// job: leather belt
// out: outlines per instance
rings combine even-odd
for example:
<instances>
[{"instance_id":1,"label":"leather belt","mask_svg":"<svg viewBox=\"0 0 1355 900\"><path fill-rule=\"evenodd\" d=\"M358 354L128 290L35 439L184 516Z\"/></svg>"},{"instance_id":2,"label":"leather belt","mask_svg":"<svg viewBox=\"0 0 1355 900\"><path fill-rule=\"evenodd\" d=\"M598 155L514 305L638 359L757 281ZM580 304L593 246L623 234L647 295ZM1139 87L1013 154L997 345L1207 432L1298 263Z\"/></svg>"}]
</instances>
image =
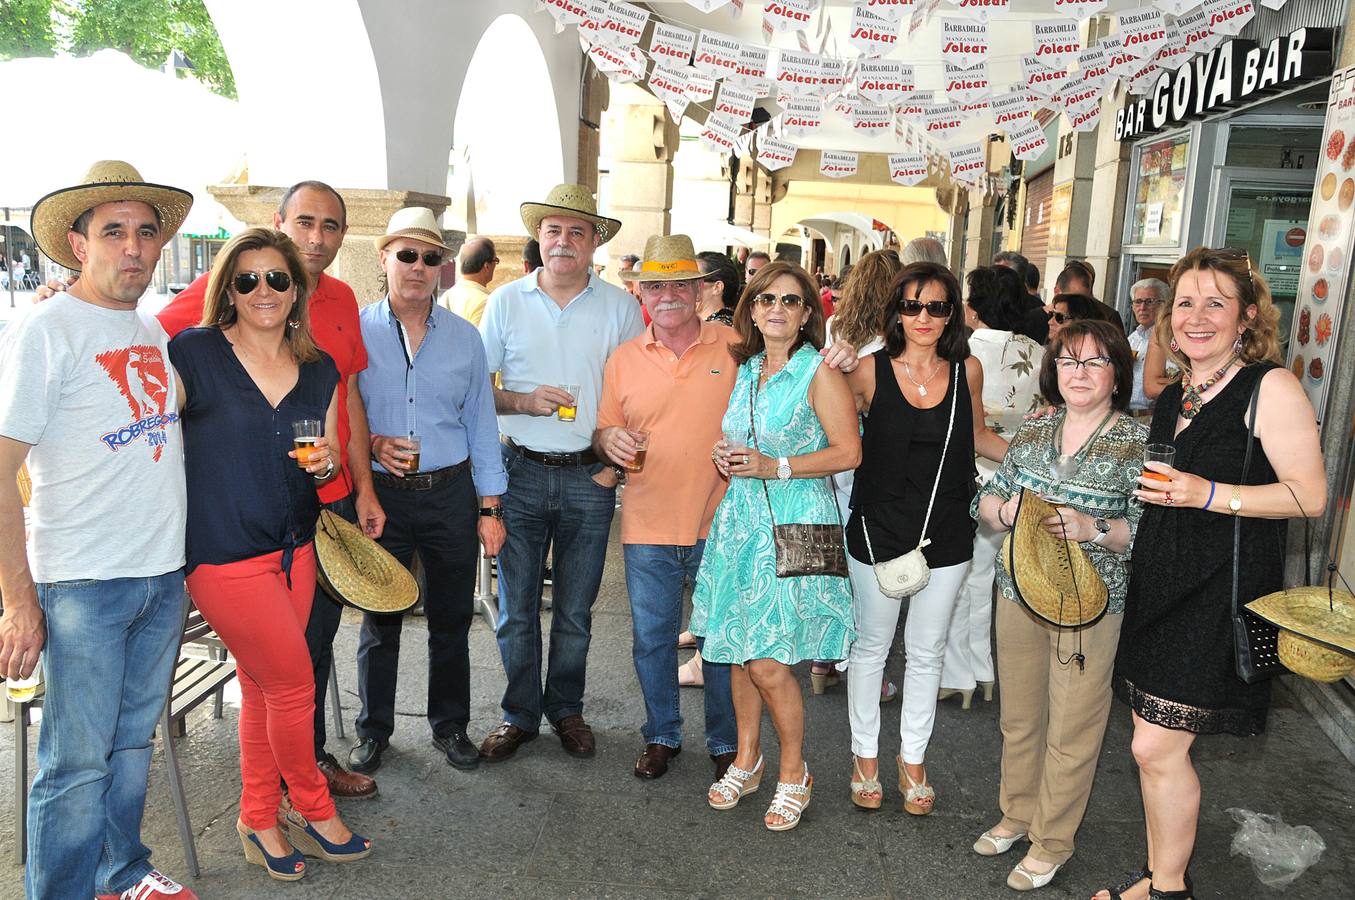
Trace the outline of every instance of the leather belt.
<instances>
[{"instance_id":1,"label":"leather belt","mask_svg":"<svg viewBox=\"0 0 1355 900\"><path fill-rule=\"evenodd\" d=\"M594 450L590 448L576 452L540 452L523 447L510 439L505 439L505 444L512 450L525 458L552 468L587 466L599 462L599 458Z\"/></svg>"},{"instance_id":2,"label":"leather belt","mask_svg":"<svg viewBox=\"0 0 1355 900\"><path fill-rule=\"evenodd\" d=\"M469 458L457 464L430 472L398 477L386 472L373 471L373 482L383 487L398 490L423 491L429 490L451 479L469 467Z\"/></svg>"}]
</instances>

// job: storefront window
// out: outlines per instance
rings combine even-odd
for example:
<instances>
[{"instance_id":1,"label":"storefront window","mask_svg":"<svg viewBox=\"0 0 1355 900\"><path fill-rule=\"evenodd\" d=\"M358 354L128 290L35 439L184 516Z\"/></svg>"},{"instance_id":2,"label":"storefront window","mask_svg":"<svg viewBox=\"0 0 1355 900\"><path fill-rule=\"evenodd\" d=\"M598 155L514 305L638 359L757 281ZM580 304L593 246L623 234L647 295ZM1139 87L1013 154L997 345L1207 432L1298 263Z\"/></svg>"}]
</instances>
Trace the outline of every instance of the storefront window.
<instances>
[{"instance_id":1,"label":"storefront window","mask_svg":"<svg viewBox=\"0 0 1355 900\"><path fill-rule=\"evenodd\" d=\"M1241 125L1230 127L1225 160L1227 166L1274 169L1315 169L1318 164L1318 157L1322 136L1322 129L1317 127Z\"/></svg>"},{"instance_id":2,"label":"storefront window","mask_svg":"<svg viewBox=\"0 0 1355 900\"><path fill-rule=\"evenodd\" d=\"M1189 164L1190 134L1183 133L1164 140L1144 145L1138 149L1137 183L1130 229L1129 243L1136 245L1174 246L1180 243L1184 219L1187 175Z\"/></svg>"},{"instance_id":3,"label":"storefront window","mask_svg":"<svg viewBox=\"0 0 1355 900\"><path fill-rule=\"evenodd\" d=\"M1265 277L1281 316L1279 334L1285 343L1290 333L1309 218L1311 192L1273 186L1259 187L1234 185L1229 194L1224 246L1245 249L1256 267Z\"/></svg>"}]
</instances>

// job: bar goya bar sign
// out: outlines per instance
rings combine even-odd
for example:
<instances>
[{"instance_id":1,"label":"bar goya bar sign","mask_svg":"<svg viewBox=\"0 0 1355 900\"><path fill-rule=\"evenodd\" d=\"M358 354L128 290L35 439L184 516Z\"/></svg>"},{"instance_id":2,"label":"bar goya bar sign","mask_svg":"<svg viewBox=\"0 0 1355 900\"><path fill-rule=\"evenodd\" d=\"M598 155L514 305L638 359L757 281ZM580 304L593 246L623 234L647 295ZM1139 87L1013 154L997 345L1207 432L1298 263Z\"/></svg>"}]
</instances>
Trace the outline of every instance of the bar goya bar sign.
<instances>
[{"instance_id":1,"label":"bar goya bar sign","mask_svg":"<svg viewBox=\"0 0 1355 900\"><path fill-rule=\"evenodd\" d=\"M1199 55L1176 70L1165 70L1142 99L1128 103L1116 115L1115 134L1117 140L1129 140L1251 100L1271 91L1330 75L1332 70L1335 30L1328 28L1303 28L1272 40L1264 47L1248 39L1234 39L1221 44L1209 53Z\"/></svg>"}]
</instances>

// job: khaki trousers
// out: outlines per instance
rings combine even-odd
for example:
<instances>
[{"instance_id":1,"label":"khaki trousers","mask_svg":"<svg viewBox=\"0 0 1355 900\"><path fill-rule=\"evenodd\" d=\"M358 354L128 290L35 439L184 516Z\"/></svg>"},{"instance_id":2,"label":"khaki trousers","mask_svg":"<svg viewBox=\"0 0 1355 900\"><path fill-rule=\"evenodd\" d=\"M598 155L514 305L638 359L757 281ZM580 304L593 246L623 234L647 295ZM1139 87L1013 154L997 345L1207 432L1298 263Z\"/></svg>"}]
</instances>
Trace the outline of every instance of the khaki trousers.
<instances>
[{"instance_id":1,"label":"khaki trousers","mask_svg":"<svg viewBox=\"0 0 1355 900\"><path fill-rule=\"evenodd\" d=\"M1063 864L1073 853L1074 837L1086 810L1111 706L1111 678L1123 615L1108 614L1095 624L1081 630L1081 645L1086 664L1083 670L1071 658L1078 650L1078 631L1056 628L1034 617L1024 606L999 595L996 601L996 635L1000 718L1003 741L1000 795L1002 829L1029 834L1032 858L1051 864Z\"/></svg>"}]
</instances>

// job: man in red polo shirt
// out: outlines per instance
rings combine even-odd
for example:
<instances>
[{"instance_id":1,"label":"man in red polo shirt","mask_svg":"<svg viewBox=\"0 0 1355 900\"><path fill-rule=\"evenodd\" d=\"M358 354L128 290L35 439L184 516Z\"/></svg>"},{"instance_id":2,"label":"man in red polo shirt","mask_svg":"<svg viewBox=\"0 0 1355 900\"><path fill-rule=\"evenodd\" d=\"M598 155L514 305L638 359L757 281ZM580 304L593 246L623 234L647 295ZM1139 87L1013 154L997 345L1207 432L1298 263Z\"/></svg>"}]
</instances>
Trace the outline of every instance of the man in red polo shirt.
<instances>
[{"instance_id":1,"label":"man in red polo shirt","mask_svg":"<svg viewBox=\"0 0 1355 900\"><path fill-rule=\"evenodd\" d=\"M362 341L355 294L346 283L323 273L336 257L347 229L345 203L335 189L319 181L302 181L287 190L274 217L274 227L288 235L297 244L311 281L310 324L317 345L333 358L341 376L338 385L340 475L318 489L324 507L361 526L368 537L379 538L386 518L372 487L368 422L357 384L357 374L367 367L367 355ZM315 748L317 764L326 777L332 795L343 798L367 797L376 794L376 781L365 775L345 770L324 747L326 738L324 708L332 657L332 644L341 619L341 606L317 587L306 632L315 678ZM159 313L159 320L170 337L201 322L208 274L203 274Z\"/></svg>"}]
</instances>

